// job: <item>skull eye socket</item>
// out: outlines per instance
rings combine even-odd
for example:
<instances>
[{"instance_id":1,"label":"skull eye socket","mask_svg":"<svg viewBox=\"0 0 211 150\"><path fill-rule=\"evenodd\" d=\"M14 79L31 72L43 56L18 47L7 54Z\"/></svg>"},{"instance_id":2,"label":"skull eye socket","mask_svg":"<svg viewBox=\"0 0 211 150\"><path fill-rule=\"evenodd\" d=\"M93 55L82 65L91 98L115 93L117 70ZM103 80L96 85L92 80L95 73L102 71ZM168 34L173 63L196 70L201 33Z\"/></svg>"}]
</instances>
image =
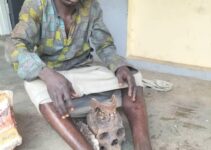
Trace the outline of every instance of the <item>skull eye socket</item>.
<instances>
[{"instance_id":1,"label":"skull eye socket","mask_svg":"<svg viewBox=\"0 0 211 150\"><path fill-rule=\"evenodd\" d=\"M100 110L99 106L98 108L97 106L95 109L95 112L99 112Z\"/></svg>"},{"instance_id":2,"label":"skull eye socket","mask_svg":"<svg viewBox=\"0 0 211 150\"><path fill-rule=\"evenodd\" d=\"M111 145L113 146L118 144L118 139L116 139L112 141Z\"/></svg>"},{"instance_id":3,"label":"skull eye socket","mask_svg":"<svg viewBox=\"0 0 211 150\"><path fill-rule=\"evenodd\" d=\"M106 149L103 145L102 147L101 145L100 150L106 150Z\"/></svg>"},{"instance_id":4,"label":"skull eye socket","mask_svg":"<svg viewBox=\"0 0 211 150\"><path fill-rule=\"evenodd\" d=\"M99 135L99 139L101 139L101 140L107 137L108 137L108 132L103 132L103 133Z\"/></svg>"},{"instance_id":5,"label":"skull eye socket","mask_svg":"<svg viewBox=\"0 0 211 150\"><path fill-rule=\"evenodd\" d=\"M125 128L121 128L117 130L117 136L119 137L123 136L125 132L124 129Z\"/></svg>"}]
</instances>

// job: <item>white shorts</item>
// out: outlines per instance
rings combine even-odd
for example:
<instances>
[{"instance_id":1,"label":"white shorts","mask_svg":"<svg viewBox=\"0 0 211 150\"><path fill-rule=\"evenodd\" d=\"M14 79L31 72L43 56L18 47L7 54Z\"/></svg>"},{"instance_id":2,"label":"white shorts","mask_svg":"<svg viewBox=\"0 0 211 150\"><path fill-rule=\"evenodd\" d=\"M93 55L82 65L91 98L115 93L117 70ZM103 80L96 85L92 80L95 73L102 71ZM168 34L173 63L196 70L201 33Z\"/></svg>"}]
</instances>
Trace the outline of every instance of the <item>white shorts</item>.
<instances>
[{"instance_id":1,"label":"white shorts","mask_svg":"<svg viewBox=\"0 0 211 150\"><path fill-rule=\"evenodd\" d=\"M81 113L85 113L89 111L89 107L87 107L88 103L86 105L80 106L83 104L86 96L89 95L88 99L90 100L91 99L90 95L96 96L96 99L98 99L98 96L92 94L97 93L104 93L104 100L109 98L112 93L106 91L111 91L127 87L127 84L124 84L124 85L120 87L117 79L113 72L112 72L108 69L106 67L100 66L89 66L87 67L82 67L73 69L66 71L57 71L66 77L69 81L71 81L73 88L77 94L81 97L77 100L73 100L73 104L74 106L74 101L76 102L77 106L72 116L81 116L80 112ZM39 104L49 103L52 102L49 95L45 84L42 80L38 79L36 79L36 80L28 82L26 81L24 82L25 88L31 100L39 111ZM138 86L143 86L142 81L142 76L140 72L138 72L134 74L134 75L136 83ZM121 105L121 96L119 96L118 98L117 96L118 104L119 105ZM118 91L113 93L118 96L119 95ZM79 102L82 100L83 102ZM78 102L75 101L80 101Z\"/></svg>"}]
</instances>

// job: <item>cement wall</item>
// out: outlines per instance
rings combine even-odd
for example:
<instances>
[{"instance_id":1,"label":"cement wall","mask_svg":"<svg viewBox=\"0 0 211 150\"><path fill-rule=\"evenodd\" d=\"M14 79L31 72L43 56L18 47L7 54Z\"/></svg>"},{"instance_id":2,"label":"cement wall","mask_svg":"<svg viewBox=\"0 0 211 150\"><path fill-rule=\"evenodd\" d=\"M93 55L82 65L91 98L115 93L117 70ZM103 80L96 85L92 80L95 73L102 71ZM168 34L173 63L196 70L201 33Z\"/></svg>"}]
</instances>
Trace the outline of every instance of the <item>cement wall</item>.
<instances>
[{"instance_id":1,"label":"cement wall","mask_svg":"<svg viewBox=\"0 0 211 150\"><path fill-rule=\"evenodd\" d=\"M161 61L164 63L174 63L203 68L206 69L206 68L211 70L211 43L210 45L211 37L211 1L205 0L146 0L130 0L128 6L128 56L138 58L142 58Z\"/></svg>"},{"instance_id":2,"label":"cement wall","mask_svg":"<svg viewBox=\"0 0 211 150\"><path fill-rule=\"evenodd\" d=\"M118 53L125 57L126 57L127 49L127 27L128 7L128 0L114 0L116 1L110 0L99 0L99 1L104 12L104 20L106 24L111 32L114 38L116 46L117 46ZM179 66L169 65L161 63L155 63L141 59L137 60L131 59L129 59L129 62L139 68L144 69L161 72L166 73L191 77L197 78L205 80L211 80L211 71L209 71L202 69L197 68L197 69L186 67L188 66Z\"/></svg>"}]
</instances>

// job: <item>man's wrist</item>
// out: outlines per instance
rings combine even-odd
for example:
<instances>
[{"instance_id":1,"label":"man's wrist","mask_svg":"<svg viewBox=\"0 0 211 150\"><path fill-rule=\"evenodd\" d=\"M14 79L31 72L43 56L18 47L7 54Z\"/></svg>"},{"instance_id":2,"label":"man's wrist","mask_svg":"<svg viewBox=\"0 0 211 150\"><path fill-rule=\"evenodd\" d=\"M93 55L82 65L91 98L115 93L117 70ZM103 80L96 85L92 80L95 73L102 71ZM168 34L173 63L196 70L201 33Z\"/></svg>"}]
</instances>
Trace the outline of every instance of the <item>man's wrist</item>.
<instances>
[{"instance_id":1,"label":"man's wrist","mask_svg":"<svg viewBox=\"0 0 211 150\"><path fill-rule=\"evenodd\" d=\"M52 73L52 69L48 68L49 67L45 67L39 72L38 76L41 80L46 81L46 80L51 73Z\"/></svg>"}]
</instances>

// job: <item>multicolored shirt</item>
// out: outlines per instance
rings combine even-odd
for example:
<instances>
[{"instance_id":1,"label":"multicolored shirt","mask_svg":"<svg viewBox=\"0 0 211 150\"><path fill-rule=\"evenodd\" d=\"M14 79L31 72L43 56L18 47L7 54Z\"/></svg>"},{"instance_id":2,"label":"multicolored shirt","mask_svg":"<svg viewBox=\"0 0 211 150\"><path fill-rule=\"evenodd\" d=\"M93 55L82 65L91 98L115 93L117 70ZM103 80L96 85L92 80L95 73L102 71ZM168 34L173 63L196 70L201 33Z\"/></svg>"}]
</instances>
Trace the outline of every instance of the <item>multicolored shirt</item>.
<instances>
[{"instance_id":1,"label":"multicolored shirt","mask_svg":"<svg viewBox=\"0 0 211 150\"><path fill-rule=\"evenodd\" d=\"M124 58L116 54L116 49L111 35L103 22L102 11L97 0L84 0L76 7L76 11L73 16L75 24L70 27L69 36L66 35L64 22L62 18L58 15L54 0L25 0L19 16L19 22L14 29L11 35L11 39L8 41L8 45L6 49L6 53L9 60L21 78L27 80L32 80L38 77L39 72L46 66L53 69L64 70L70 69L77 65L85 62L90 58L92 50L95 50L97 54L102 61L110 70L115 71L118 67L128 65Z\"/></svg>"}]
</instances>

